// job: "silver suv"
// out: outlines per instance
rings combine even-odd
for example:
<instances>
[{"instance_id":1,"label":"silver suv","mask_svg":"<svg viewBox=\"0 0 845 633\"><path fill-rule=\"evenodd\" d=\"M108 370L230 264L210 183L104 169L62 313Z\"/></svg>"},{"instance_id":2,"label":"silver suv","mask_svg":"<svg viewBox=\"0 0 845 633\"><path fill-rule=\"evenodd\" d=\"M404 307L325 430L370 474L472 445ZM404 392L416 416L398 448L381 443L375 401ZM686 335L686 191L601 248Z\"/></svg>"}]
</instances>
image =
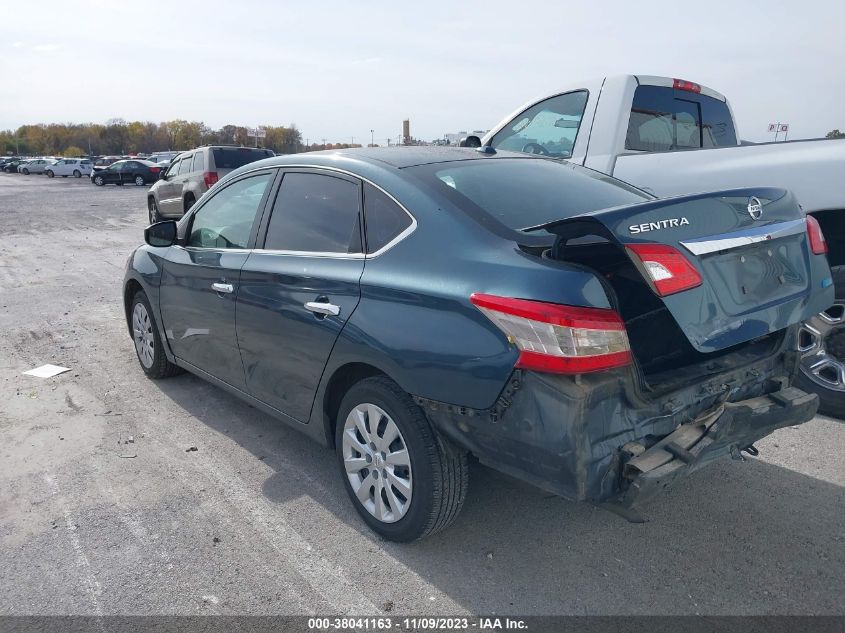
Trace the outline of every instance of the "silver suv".
<instances>
[{"instance_id":1,"label":"silver suv","mask_svg":"<svg viewBox=\"0 0 845 633\"><path fill-rule=\"evenodd\" d=\"M173 159L167 170L151 188L148 193L149 221L153 223L166 219L180 218L214 183L234 169L255 161L274 156L274 152L268 149L230 146L204 146L182 153Z\"/></svg>"}]
</instances>

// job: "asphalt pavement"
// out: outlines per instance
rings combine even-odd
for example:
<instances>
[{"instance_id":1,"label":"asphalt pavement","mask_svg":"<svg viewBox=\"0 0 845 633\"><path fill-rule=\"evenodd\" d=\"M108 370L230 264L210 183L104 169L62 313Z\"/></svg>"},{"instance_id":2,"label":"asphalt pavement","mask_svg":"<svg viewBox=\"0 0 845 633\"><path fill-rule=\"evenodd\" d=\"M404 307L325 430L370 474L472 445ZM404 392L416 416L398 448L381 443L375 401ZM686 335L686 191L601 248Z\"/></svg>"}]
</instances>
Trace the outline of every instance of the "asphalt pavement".
<instances>
[{"instance_id":1,"label":"asphalt pavement","mask_svg":"<svg viewBox=\"0 0 845 633\"><path fill-rule=\"evenodd\" d=\"M123 315L121 285L127 256L141 240L146 220L145 187L94 187L86 180L0 174L0 593L0 614L555 614L845 614L845 424L824 418L778 432L758 444L761 456L742 463L725 460L697 473L648 508L649 523L635 525L597 508L566 501L474 464L467 502L457 522L445 532L410 546L384 542L367 530L346 497L333 453L191 374L154 383L139 368ZM47 362L72 369L48 380L21 374Z\"/></svg>"}]
</instances>

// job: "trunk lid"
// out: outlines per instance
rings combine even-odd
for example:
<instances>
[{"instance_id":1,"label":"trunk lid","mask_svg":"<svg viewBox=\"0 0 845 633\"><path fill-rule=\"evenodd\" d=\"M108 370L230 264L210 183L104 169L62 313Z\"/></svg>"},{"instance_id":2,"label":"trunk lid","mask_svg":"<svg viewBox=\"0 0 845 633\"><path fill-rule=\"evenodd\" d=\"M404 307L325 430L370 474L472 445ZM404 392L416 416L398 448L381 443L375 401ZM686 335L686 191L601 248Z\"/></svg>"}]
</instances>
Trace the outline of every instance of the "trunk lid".
<instances>
[{"instance_id":1,"label":"trunk lid","mask_svg":"<svg viewBox=\"0 0 845 633\"><path fill-rule=\"evenodd\" d=\"M784 189L755 188L691 195L596 211L544 225L544 229L558 236L552 252L561 254L571 240L595 234L622 246L647 280L648 274L632 250L655 245L672 247L692 266L701 278L700 284L678 292L659 297L695 349L704 353L718 351L782 329L820 312L833 303L833 289L826 257L812 253L807 232L805 216L793 195Z\"/></svg>"}]
</instances>

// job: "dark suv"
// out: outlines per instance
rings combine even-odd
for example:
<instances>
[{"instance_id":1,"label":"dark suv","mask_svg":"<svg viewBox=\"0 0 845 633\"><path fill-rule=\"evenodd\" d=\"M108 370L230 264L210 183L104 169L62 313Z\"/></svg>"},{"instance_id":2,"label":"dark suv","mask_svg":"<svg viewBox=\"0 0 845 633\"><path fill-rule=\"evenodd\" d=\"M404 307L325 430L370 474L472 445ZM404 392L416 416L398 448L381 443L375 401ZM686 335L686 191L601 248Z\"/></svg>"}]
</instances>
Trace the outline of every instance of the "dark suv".
<instances>
[{"instance_id":1,"label":"dark suv","mask_svg":"<svg viewBox=\"0 0 845 633\"><path fill-rule=\"evenodd\" d=\"M148 192L148 210L151 223L167 218L179 218L218 180L233 170L255 161L274 156L274 152L268 149L230 146L204 146L184 152L172 160L167 170Z\"/></svg>"}]
</instances>

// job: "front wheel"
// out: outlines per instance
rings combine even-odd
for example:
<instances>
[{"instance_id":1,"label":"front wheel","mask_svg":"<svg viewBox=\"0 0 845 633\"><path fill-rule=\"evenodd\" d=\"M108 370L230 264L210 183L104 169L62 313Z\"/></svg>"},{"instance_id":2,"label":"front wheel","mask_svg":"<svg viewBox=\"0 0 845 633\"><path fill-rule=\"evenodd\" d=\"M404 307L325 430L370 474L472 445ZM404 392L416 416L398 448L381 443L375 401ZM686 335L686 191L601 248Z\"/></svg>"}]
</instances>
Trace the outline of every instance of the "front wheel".
<instances>
[{"instance_id":1,"label":"front wheel","mask_svg":"<svg viewBox=\"0 0 845 633\"><path fill-rule=\"evenodd\" d=\"M53 171L52 170L48 170L46 173L46 175L50 178L54 178L55 175Z\"/></svg>"},{"instance_id":2,"label":"front wheel","mask_svg":"<svg viewBox=\"0 0 845 633\"><path fill-rule=\"evenodd\" d=\"M81 178L82 175L80 171L78 170L74 170L73 175L76 178Z\"/></svg>"},{"instance_id":3,"label":"front wheel","mask_svg":"<svg viewBox=\"0 0 845 633\"><path fill-rule=\"evenodd\" d=\"M148 198L148 212L149 220L150 224L154 224L162 220L161 216L158 209L157 204L154 198Z\"/></svg>"},{"instance_id":4,"label":"front wheel","mask_svg":"<svg viewBox=\"0 0 845 633\"><path fill-rule=\"evenodd\" d=\"M142 186L146 184L145 181L144 177L141 175L136 175L134 182L136 186Z\"/></svg>"},{"instance_id":5,"label":"front wheel","mask_svg":"<svg viewBox=\"0 0 845 633\"><path fill-rule=\"evenodd\" d=\"M130 314L133 339L137 356L143 370L148 377L155 379L169 377L181 373L181 368L169 362L162 348L161 340L158 331L147 297L143 291L138 291L133 297Z\"/></svg>"},{"instance_id":6,"label":"front wheel","mask_svg":"<svg viewBox=\"0 0 845 633\"><path fill-rule=\"evenodd\" d=\"M28 169L23 169L22 173L25 175L29 175L30 173Z\"/></svg>"},{"instance_id":7,"label":"front wheel","mask_svg":"<svg viewBox=\"0 0 845 633\"><path fill-rule=\"evenodd\" d=\"M390 541L408 542L439 532L451 524L459 513L465 499L468 479L467 454L435 433L423 412L397 384L385 377L371 377L358 382L347 392L340 406L336 429L336 452L347 493L360 516L375 533Z\"/></svg>"},{"instance_id":8,"label":"front wheel","mask_svg":"<svg viewBox=\"0 0 845 633\"><path fill-rule=\"evenodd\" d=\"M794 384L806 391L818 394L820 401L819 412L825 415L845 419L845 266L832 267L832 277L835 289L835 303L831 307L801 324L799 334L798 349L800 356L800 368Z\"/></svg>"},{"instance_id":9,"label":"front wheel","mask_svg":"<svg viewBox=\"0 0 845 633\"><path fill-rule=\"evenodd\" d=\"M104 186L105 183L103 177L98 175L94 177L93 181L96 186Z\"/></svg>"}]
</instances>

